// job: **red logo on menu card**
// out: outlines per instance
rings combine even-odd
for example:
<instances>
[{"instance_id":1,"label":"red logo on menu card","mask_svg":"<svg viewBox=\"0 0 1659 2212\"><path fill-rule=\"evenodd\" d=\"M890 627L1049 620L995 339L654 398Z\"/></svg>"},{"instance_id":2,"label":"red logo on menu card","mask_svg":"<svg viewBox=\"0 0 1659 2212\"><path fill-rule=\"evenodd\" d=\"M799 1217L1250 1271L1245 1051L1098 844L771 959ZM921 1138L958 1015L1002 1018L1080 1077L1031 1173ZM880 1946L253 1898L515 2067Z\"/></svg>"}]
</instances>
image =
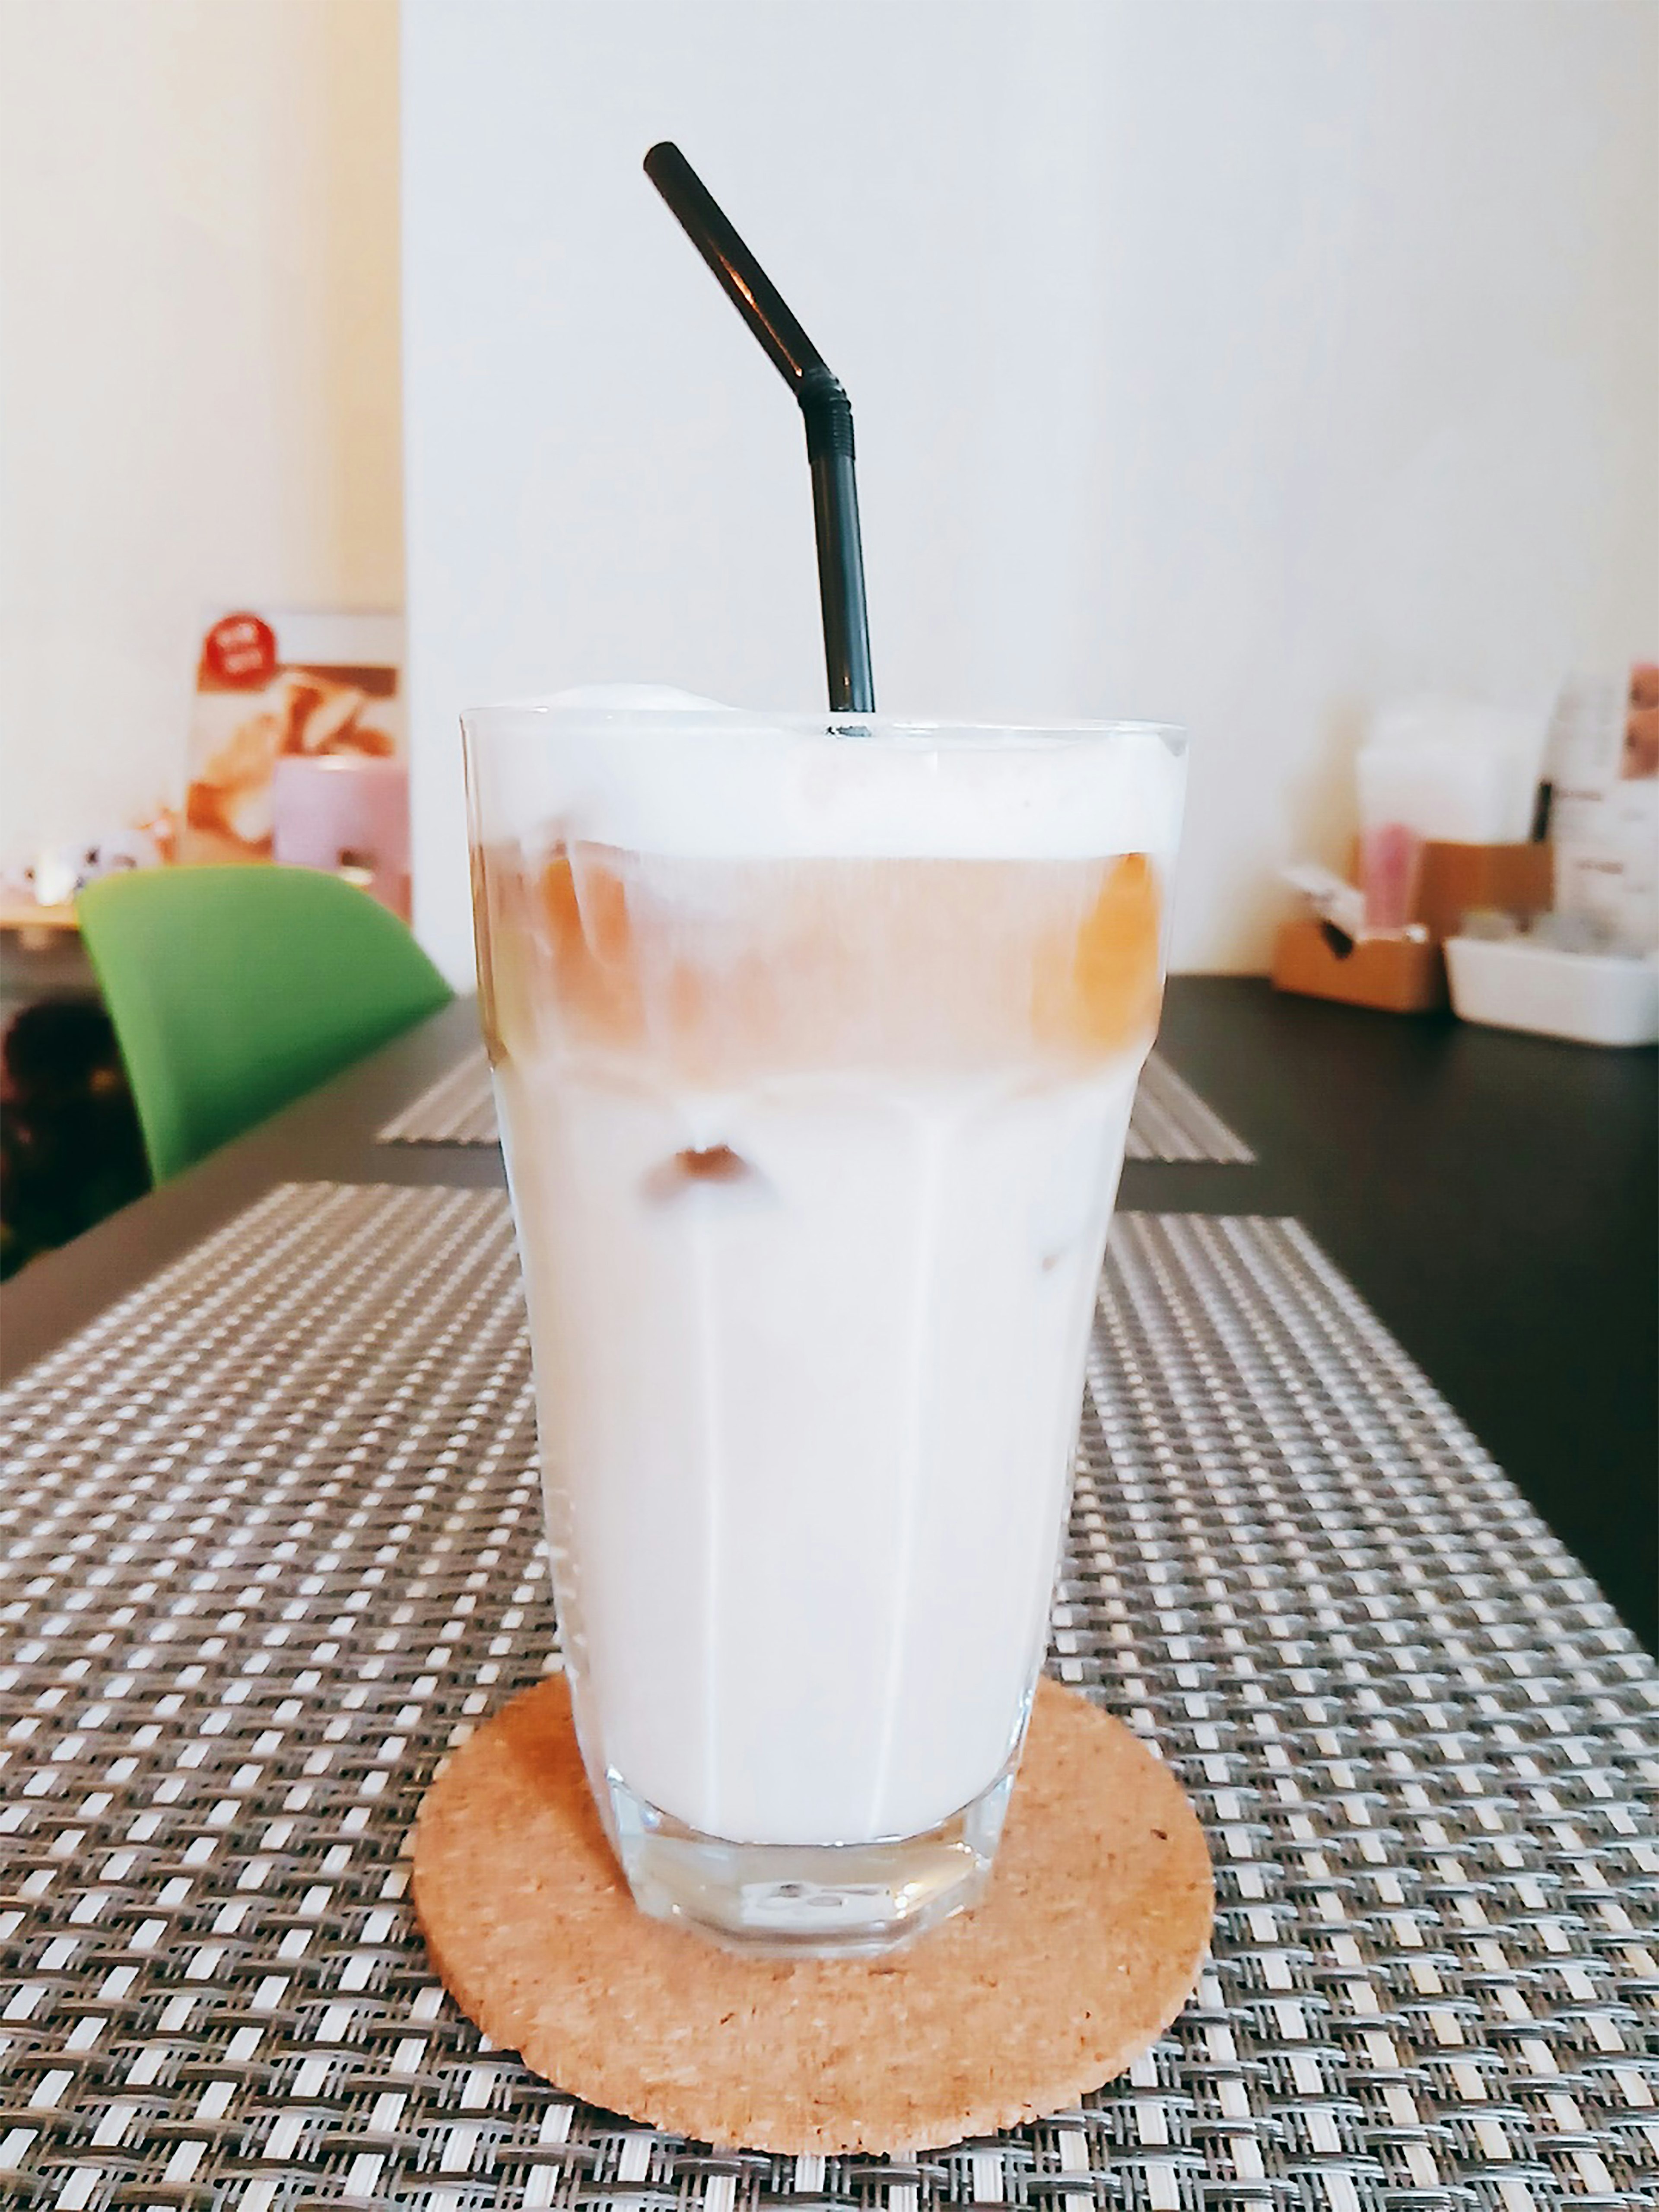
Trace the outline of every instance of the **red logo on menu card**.
<instances>
[{"instance_id":1,"label":"red logo on menu card","mask_svg":"<svg viewBox=\"0 0 1659 2212\"><path fill-rule=\"evenodd\" d=\"M239 612L224 617L207 633L203 649L204 672L228 687L256 689L265 684L274 674L276 665L276 640L271 626L252 613Z\"/></svg>"}]
</instances>

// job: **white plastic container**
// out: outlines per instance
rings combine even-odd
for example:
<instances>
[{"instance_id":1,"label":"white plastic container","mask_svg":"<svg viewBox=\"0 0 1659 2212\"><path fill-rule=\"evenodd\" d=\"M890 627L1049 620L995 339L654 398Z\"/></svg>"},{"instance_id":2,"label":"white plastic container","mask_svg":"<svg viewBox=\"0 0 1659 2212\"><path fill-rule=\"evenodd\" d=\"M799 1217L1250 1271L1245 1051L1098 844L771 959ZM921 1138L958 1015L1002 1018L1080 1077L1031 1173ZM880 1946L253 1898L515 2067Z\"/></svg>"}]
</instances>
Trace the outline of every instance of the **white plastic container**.
<instances>
[{"instance_id":1,"label":"white plastic container","mask_svg":"<svg viewBox=\"0 0 1659 2212\"><path fill-rule=\"evenodd\" d=\"M1466 1020L1607 1046L1635 1046L1659 1042L1659 967L1652 958L1569 953L1516 940L1488 940L1455 936L1445 944L1452 1006Z\"/></svg>"}]
</instances>

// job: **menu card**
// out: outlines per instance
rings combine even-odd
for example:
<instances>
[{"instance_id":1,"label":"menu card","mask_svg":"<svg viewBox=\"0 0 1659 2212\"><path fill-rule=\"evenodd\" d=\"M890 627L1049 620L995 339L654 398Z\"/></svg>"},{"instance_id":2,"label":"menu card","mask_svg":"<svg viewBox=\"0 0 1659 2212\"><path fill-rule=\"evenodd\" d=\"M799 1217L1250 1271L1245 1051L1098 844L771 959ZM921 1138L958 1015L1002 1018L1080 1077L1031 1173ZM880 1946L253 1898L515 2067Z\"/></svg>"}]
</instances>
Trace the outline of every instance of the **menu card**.
<instances>
[{"instance_id":1,"label":"menu card","mask_svg":"<svg viewBox=\"0 0 1659 2212\"><path fill-rule=\"evenodd\" d=\"M190 738L189 775L179 857L185 861L259 860L272 855L275 769L283 757L402 759L405 748L402 619L398 614L289 611L262 614L243 610L222 614L206 631L199 659Z\"/></svg>"},{"instance_id":2,"label":"menu card","mask_svg":"<svg viewBox=\"0 0 1659 2212\"><path fill-rule=\"evenodd\" d=\"M1622 676L1576 676L1564 686L1556 704L1547 748L1545 774L1553 789L1551 834L1556 850L1556 908L1594 922L1620 946L1640 952L1659 947L1659 665L1639 664Z\"/></svg>"}]
</instances>

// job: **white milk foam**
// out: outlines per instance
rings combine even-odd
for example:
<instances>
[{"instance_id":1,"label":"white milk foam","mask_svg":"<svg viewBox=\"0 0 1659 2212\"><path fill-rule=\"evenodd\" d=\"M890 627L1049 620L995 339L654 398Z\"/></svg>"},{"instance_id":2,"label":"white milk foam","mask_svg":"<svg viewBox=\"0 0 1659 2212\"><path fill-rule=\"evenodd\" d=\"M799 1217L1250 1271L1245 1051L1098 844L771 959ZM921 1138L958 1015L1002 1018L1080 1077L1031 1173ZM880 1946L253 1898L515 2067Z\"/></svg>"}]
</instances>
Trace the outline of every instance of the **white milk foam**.
<instances>
[{"instance_id":1,"label":"white milk foam","mask_svg":"<svg viewBox=\"0 0 1659 2212\"><path fill-rule=\"evenodd\" d=\"M495 1078L527 1286L561 1620L590 1764L702 1833L754 1844L860 1842L927 1832L986 1791L1017 1749L1044 1641L1099 1270L1145 1039L1081 1071L1010 1046L1006 1066L941 1070L865 1066L763 1074L727 1091L677 1081L665 1061L583 1044L543 1026L501 1039ZM889 738L848 738L676 703L653 728L604 729L609 710L580 700L531 714L539 775L549 723L566 726L536 820L557 819L563 835L649 854L1052 856L1172 852L1181 772L1158 732L1133 733L1085 775L1058 739L994 752L981 740L917 745L896 781ZM676 1160L727 1149L730 1175L688 1176ZM864 773L863 746L890 764Z\"/></svg>"},{"instance_id":2,"label":"white milk foam","mask_svg":"<svg viewBox=\"0 0 1659 2212\"><path fill-rule=\"evenodd\" d=\"M1092 858L1109 852L1174 854L1185 779L1167 732L1155 725L1120 724L1094 744L1081 727L1026 732L1012 743L1006 731L964 725L914 726L861 717L769 717L726 708L666 689L598 686L487 710L517 820L557 819L562 835L649 854L719 858L827 857Z\"/></svg>"}]
</instances>

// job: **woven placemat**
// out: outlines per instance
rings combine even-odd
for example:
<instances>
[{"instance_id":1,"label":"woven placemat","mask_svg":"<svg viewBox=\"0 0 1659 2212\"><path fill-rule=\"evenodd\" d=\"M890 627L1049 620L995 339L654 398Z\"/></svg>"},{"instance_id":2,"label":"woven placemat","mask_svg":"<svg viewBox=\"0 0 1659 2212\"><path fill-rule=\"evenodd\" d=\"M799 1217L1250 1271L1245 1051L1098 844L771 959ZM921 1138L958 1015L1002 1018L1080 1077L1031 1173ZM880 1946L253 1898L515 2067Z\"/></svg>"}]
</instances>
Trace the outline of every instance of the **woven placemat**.
<instances>
[{"instance_id":1,"label":"woven placemat","mask_svg":"<svg viewBox=\"0 0 1659 2212\"><path fill-rule=\"evenodd\" d=\"M482 1043L468 1049L453 1066L376 1133L382 1143L451 1143L494 1146L500 1139L488 1059Z\"/></svg>"},{"instance_id":2,"label":"woven placemat","mask_svg":"<svg viewBox=\"0 0 1659 2212\"><path fill-rule=\"evenodd\" d=\"M1151 1054L1139 1085L1126 1146L1126 1158L1137 1160L1250 1164L1255 1156L1158 1053ZM380 1142L442 1142L485 1146L498 1143L498 1132L487 1060L480 1046L468 1052L441 1078L378 1132Z\"/></svg>"},{"instance_id":3,"label":"woven placemat","mask_svg":"<svg viewBox=\"0 0 1659 2212\"><path fill-rule=\"evenodd\" d=\"M1659 1676L1583 1575L1295 1224L1128 1216L1115 1224L1049 1664L1161 1748L1206 1820L1219 1896L1212 1955L1194 2002L1128 2077L1028 2129L890 2160L714 2152L574 2103L480 2040L429 1974L405 1894L413 1811L443 1752L548 1663L549 1620L522 1311L505 1200L496 1193L311 1186L279 1190L42 1361L0 1399L0 2198L23 2204L277 2207L890 2205L1413 2208L1646 2205L1659 2156L1659 2062L1654 2052Z\"/></svg>"},{"instance_id":4,"label":"woven placemat","mask_svg":"<svg viewBox=\"0 0 1659 2212\"><path fill-rule=\"evenodd\" d=\"M1256 1156L1158 1051L1153 1051L1148 1057L1137 1089L1126 1146L1126 1158L1167 1163L1198 1162L1252 1164Z\"/></svg>"}]
</instances>

